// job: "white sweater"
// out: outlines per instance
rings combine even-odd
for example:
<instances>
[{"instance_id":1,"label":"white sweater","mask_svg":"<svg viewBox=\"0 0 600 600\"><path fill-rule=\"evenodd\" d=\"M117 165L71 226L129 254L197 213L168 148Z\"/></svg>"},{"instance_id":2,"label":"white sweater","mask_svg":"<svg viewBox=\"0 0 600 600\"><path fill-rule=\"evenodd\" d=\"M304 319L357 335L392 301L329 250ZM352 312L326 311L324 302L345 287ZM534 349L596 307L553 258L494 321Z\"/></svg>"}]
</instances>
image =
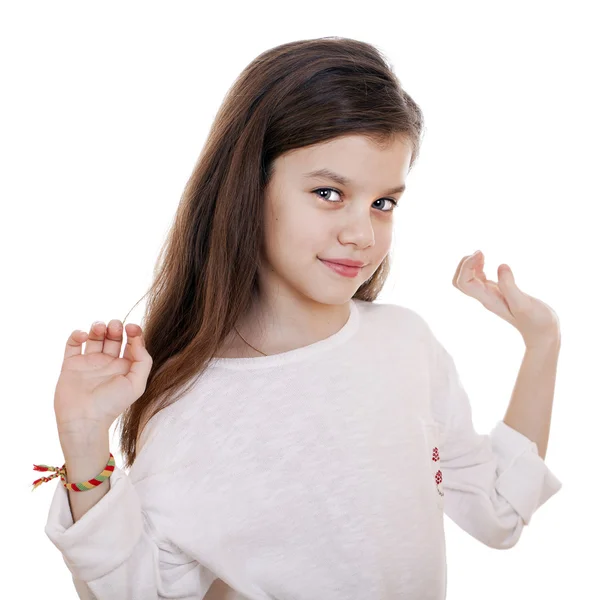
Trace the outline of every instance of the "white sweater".
<instances>
[{"instance_id":1,"label":"white sweater","mask_svg":"<svg viewBox=\"0 0 600 600\"><path fill-rule=\"evenodd\" d=\"M236 591L235 598L258 600L442 600L446 595L444 513L469 534L491 548L511 548L536 510L563 486L538 454L536 444L500 420L489 435L478 434L473 427L470 404L452 359L421 316L405 306L352 300L349 320L336 334L308 346L267 357L213 359L185 396L154 416L142 435L138 457L128 473L115 467L109 492L74 524L65 487L58 481L44 531L62 554L80 598L101 600L202 599L216 577Z\"/></svg>"}]
</instances>

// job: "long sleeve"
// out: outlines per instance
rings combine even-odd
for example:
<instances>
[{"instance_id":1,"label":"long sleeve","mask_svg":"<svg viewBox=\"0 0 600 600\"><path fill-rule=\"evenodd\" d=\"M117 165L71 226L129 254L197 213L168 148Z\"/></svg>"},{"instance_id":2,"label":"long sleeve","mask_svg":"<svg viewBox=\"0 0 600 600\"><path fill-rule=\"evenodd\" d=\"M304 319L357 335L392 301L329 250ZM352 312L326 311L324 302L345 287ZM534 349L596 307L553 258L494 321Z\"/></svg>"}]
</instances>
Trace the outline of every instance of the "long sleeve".
<instances>
[{"instance_id":1,"label":"long sleeve","mask_svg":"<svg viewBox=\"0 0 600 600\"><path fill-rule=\"evenodd\" d=\"M539 455L536 444L500 420L488 435L479 434L474 430L470 402L459 376L453 359L440 342L432 335L433 357L431 399L432 417L438 427L439 467L442 473L444 496L444 512L462 529L489 547L503 549L513 547L519 539L524 526L530 523L534 512L563 486Z\"/></svg>"},{"instance_id":2,"label":"long sleeve","mask_svg":"<svg viewBox=\"0 0 600 600\"><path fill-rule=\"evenodd\" d=\"M207 569L181 552L160 536L144 511L136 488L126 473L117 467L111 477L111 487L105 496L77 521L73 522L66 489L59 481L52 500L45 529L45 533L62 554L64 561L72 575L74 586L81 600L148 600L156 598L203 598L216 577ZM165 485L163 480L149 487L147 478L143 489L159 493Z\"/></svg>"}]
</instances>

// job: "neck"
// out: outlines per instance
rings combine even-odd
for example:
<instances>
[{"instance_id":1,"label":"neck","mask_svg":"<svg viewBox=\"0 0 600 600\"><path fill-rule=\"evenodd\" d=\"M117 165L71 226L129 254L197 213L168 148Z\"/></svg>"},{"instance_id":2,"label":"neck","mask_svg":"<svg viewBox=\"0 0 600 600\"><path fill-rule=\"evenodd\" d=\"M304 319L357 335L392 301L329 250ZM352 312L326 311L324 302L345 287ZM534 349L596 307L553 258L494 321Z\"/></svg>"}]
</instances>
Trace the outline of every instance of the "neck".
<instances>
[{"instance_id":1,"label":"neck","mask_svg":"<svg viewBox=\"0 0 600 600\"><path fill-rule=\"evenodd\" d=\"M341 304L326 304L315 302L310 303L291 301L286 297L273 304L255 303L244 317L235 325L239 333L247 343L255 347L258 351L267 355L282 353L310 345L333 335L342 328L349 319L350 311L350 302L345 302Z\"/></svg>"}]
</instances>

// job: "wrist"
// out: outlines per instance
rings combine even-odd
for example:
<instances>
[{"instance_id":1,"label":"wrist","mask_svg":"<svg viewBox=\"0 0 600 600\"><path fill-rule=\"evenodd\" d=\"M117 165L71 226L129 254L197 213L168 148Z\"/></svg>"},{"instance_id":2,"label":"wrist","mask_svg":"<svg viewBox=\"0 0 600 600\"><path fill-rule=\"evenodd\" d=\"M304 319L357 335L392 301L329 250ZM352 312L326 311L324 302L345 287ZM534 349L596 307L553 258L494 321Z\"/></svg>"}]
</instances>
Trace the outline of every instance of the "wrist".
<instances>
[{"instance_id":1,"label":"wrist","mask_svg":"<svg viewBox=\"0 0 600 600\"><path fill-rule=\"evenodd\" d=\"M105 468L110 458L110 450L107 435L106 439L99 443L87 446L65 446L63 453L64 455L64 466L66 473L66 479L67 483L80 483L97 477Z\"/></svg>"},{"instance_id":2,"label":"wrist","mask_svg":"<svg viewBox=\"0 0 600 600\"><path fill-rule=\"evenodd\" d=\"M59 431L59 440L65 460L85 459L93 456L97 457L106 454L106 460L108 459L109 445L109 432L102 428L91 428L89 429Z\"/></svg>"}]
</instances>

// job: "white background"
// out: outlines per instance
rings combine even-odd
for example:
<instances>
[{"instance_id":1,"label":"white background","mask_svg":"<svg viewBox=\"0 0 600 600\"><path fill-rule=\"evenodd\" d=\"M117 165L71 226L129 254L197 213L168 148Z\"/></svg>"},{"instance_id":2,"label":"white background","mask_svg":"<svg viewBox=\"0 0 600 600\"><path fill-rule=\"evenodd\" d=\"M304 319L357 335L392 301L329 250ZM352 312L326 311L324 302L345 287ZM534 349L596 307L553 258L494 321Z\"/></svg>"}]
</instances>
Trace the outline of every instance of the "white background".
<instances>
[{"instance_id":1,"label":"white background","mask_svg":"<svg viewBox=\"0 0 600 600\"><path fill-rule=\"evenodd\" d=\"M469 536L446 517L449 600L587 597L597 587L599 475L597 469L598 417L598 358L599 159L598 20L593 18L593 2L395 2L223 2L208 6L202 2L3 2L0 12L1 109L0 113L2 305L2 449L4 460L2 538L2 596L14 586L19 598L77 598L67 568L43 530L57 478L30 493L34 462L62 466L62 455L54 422L53 397L67 337L75 328L88 330L92 321L124 317L150 284L154 261L215 114L229 86L245 66L264 50L288 41L334 35L359 39L377 45L390 61L403 86L425 112L426 132L421 157L407 180L408 188L396 214L392 275L379 301L400 303L420 312L453 356L470 397L476 430L487 433L504 415L525 349L518 331L451 285L460 258L481 248L487 277L496 280L498 264L509 263L522 290L548 303L560 316L562 340L547 462L564 488L536 512L517 545L508 551L492 550ZM118 464L122 464L115 435L110 442ZM127 321L140 323L141 302Z\"/></svg>"}]
</instances>

